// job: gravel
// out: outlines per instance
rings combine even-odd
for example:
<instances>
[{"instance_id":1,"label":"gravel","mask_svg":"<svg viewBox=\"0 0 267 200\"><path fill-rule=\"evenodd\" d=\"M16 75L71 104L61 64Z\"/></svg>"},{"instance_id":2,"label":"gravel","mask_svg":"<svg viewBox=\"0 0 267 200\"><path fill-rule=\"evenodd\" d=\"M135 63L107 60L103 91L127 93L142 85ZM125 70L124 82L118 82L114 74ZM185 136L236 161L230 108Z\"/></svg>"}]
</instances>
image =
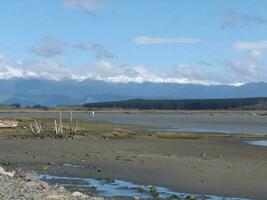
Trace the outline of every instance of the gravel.
<instances>
[{"instance_id":1,"label":"gravel","mask_svg":"<svg viewBox=\"0 0 267 200\"><path fill-rule=\"evenodd\" d=\"M7 172L0 166L0 199L7 200L65 200L105 200L101 197L90 197L84 194L77 192L72 193L63 188L56 188L52 186L45 182L39 180L37 174L33 173L25 173L17 169L15 172Z\"/></svg>"}]
</instances>

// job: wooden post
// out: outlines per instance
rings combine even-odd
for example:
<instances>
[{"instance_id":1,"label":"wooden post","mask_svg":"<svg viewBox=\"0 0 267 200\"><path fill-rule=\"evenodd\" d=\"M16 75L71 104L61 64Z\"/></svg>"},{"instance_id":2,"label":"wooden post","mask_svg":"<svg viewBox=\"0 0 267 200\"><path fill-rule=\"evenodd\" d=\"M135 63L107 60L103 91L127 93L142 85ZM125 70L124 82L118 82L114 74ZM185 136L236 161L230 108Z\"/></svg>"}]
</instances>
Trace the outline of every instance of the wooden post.
<instances>
[{"instance_id":1,"label":"wooden post","mask_svg":"<svg viewBox=\"0 0 267 200\"><path fill-rule=\"evenodd\" d=\"M35 122L35 127L38 134L41 132L39 125L36 119L34 120Z\"/></svg>"},{"instance_id":2,"label":"wooden post","mask_svg":"<svg viewBox=\"0 0 267 200\"><path fill-rule=\"evenodd\" d=\"M63 136L63 130L62 117L61 112L59 112L59 131L62 136Z\"/></svg>"},{"instance_id":3,"label":"wooden post","mask_svg":"<svg viewBox=\"0 0 267 200\"><path fill-rule=\"evenodd\" d=\"M75 122L75 126L73 131L74 133L75 134L77 130L77 119Z\"/></svg>"},{"instance_id":4,"label":"wooden post","mask_svg":"<svg viewBox=\"0 0 267 200\"><path fill-rule=\"evenodd\" d=\"M36 135L36 133L34 129L32 124L30 124L30 128L34 136Z\"/></svg>"},{"instance_id":5,"label":"wooden post","mask_svg":"<svg viewBox=\"0 0 267 200\"><path fill-rule=\"evenodd\" d=\"M57 120L55 120L55 134L58 135L58 129Z\"/></svg>"},{"instance_id":6,"label":"wooden post","mask_svg":"<svg viewBox=\"0 0 267 200\"><path fill-rule=\"evenodd\" d=\"M72 126L73 124L73 115L71 111L70 114L70 134L74 134Z\"/></svg>"}]
</instances>

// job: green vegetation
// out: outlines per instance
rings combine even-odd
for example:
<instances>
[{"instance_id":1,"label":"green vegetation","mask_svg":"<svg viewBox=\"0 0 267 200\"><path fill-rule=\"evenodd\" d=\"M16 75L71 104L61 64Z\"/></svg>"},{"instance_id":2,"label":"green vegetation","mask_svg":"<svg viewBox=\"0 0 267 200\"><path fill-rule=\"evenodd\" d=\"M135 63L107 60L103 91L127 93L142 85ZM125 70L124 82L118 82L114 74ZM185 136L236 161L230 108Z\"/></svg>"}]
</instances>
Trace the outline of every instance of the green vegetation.
<instances>
[{"instance_id":1,"label":"green vegetation","mask_svg":"<svg viewBox=\"0 0 267 200\"><path fill-rule=\"evenodd\" d=\"M99 136L109 138L120 138L129 137L138 133L134 130L139 126L131 125L122 125L113 123L97 121L86 121L78 120L77 123L77 130L75 134L76 137L83 136ZM0 128L0 137L5 138L36 138L37 136L33 134L30 126L35 123L33 119L18 119L18 127L14 128ZM54 127L55 119L43 119L37 121L42 124L45 130L41 135L40 133L40 138L55 138L55 131ZM63 126L64 138L73 136L69 134L70 126L70 120L62 120Z\"/></svg>"},{"instance_id":2,"label":"green vegetation","mask_svg":"<svg viewBox=\"0 0 267 200\"><path fill-rule=\"evenodd\" d=\"M244 98L242 99L197 99L175 100L153 100L137 99L122 101L111 102L89 103L82 105L86 108L117 108L130 109L153 110L231 110L229 109L238 110L252 110L267 109L267 98Z\"/></svg>"}]
</instances>

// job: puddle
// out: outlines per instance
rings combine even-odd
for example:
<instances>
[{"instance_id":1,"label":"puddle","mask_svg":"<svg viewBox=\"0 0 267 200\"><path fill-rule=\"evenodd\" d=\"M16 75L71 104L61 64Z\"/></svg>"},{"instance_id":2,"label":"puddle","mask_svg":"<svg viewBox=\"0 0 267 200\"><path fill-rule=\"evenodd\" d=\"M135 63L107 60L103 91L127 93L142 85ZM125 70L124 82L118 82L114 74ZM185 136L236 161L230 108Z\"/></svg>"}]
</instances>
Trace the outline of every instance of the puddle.
<instances>
[{"instance_id":1,"label":"puddle","mask_svg":"<svg viewBox=\"0 0 267 200\"><path fill-rule=\"evenodd\" d=\"M95 169L97 168L90 165L83 165L69 164L63 163L65 164L59 165L57 166L72 168L86 168Z\"/></svg>"},{"instance_id":2,"label":"puddle","mask_svg":"<svg viewBox=\"0 0 267 200\"><path fill-rule=\"evenodd\" d=\"M199 133L214 133L231 134L239 134L242 132L237 132L229 131L222 129L213 129L197 128L184 128L173 127L169 128L153 128L143 129L146 130L154 132L187 132L192 133L190 132Z\"/></svg>"},{"instance_id":3,"label":"puddle","mask_svg":"<svg viewBox=\"0 0 267 200\"><path fill-rule=\"evenodd\" d=\"M190 199L201 200L209 199L210 200L244 200L246 199L238 198L224 197L209 195L199 195L183 193L175 192L163 187L139 185L126 181L114 179L100 179L82 178L76 177L56 176L48 174L40 174L40 179L51 183L58 187L62 186L66 188L78 190L82 188L89 193L94 193L106 197L132 197L136 196L142 199L156 199L154 198L166 199L170 198L177 199Z\"/></svg>"},{"instance_id":4,"label":"puddle","mask_svg":"<svg viewBox=\"0 0 267 200\"><path fill-rule=\"evenodd\" d=\"M259 146L263 146L267 147L267 140L260 140L256 141L248 141L245 143L252 145Z\"/></svg>"}]
</instances>

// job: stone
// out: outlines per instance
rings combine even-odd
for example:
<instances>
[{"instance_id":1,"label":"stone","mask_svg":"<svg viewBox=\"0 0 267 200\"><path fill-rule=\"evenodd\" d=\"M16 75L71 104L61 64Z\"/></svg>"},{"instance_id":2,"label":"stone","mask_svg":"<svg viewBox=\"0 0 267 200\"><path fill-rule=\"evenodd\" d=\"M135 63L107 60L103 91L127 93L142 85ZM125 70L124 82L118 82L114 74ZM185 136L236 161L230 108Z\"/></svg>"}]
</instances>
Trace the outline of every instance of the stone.
<instances>
[{"instance_id":1,"label":"stone","mask_svg":"<svg viewBox=\"0 0 267 200\"><path fill-rule=\"evenodd\" d=\"M76 191L71 194L75 197L84 198L88 198L89 196L77 191Z\"/></svg>"},{"instance_id":2,"label":"stone","mask_svg":"<svg viewBox=\"0 0 267 200\"><path fill-rule=\"evenodd\" d=\"M53 195L49 195L48 194L47 199L54 200L63 200L66 198L62 195L58 195L52 194Z\"/></svg>"},{"instance_id":3,"label":"stone","mask_svg":"<svg viewBox=\"0 0 267 200\"><path fill-rule=\"evenodd\" d=\"M91 197L90 200L106 200L102 197Z\"/></svg>"},{"instance_id":4,"label":"stone","mask_svg":"<svg viewBox=\"0 0 267 200\"><path fill-rule=\"evenodd\" d=\"M201 156L205 161L207 158L207 154L203 152L201 152Z\"/></svg>"},{"instance_id":5,"label":"stone","mask_svg":"<svg viewBox=\"0 0 267 200\"><path fill-rule=\"evenodd\" d=\"M65 188L61 186L61 187L58 188L58 191L62 193L67 191L66 190Z\"/></svg>"},{"instance_id":6,"label":"stone","mask_svg":"<svg viewBox=\"0 0 267 200\"><path fill-rule=\"evenodd\" d=\"M0 169L0 175L9 176L7 177L13 178L15 173L16 172L6 172L1 166Z\"/></svg>"},{"instance_id":7,"label":"stone","mask_svg":"<svg viewBox=\"0 0 267 200\"><path fill-rule=\"evenodd\" d=\"M49 184L47 182L43 182L43 180L40 184L40 185L42 188L42 189L46 190L50 188Z\"/></svg>"},{"instance_id":8,"label":"stone","mask_svg":"<svg viewBox=\"0 0 267 200\"><path fill-rule=\"evenodd\" d=\"M25 179L26 177L25 173L20 170L16 170L14 176L16 178L18 178Z\"/></svg>"}]
</instances>

